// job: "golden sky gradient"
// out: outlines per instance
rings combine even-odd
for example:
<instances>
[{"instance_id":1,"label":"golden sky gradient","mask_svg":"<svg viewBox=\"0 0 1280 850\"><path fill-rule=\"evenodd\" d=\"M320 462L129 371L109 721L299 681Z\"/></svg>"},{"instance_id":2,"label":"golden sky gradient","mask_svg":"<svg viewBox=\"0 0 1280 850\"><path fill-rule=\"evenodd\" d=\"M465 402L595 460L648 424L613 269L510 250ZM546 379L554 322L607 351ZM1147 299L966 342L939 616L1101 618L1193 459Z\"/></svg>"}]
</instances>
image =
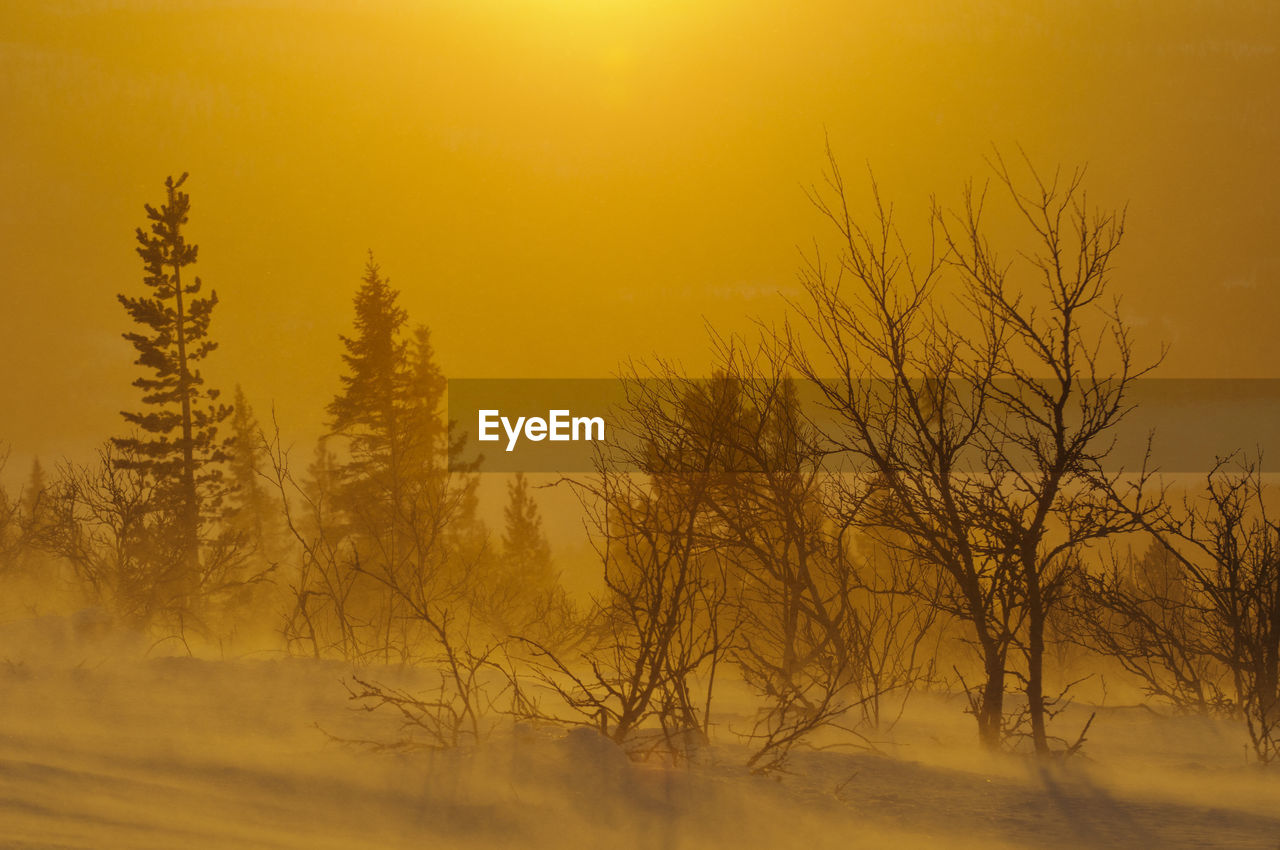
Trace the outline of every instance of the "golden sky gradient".
<instances>
[{"instance_id":1,"label":"golden sky gradient","mask_svg":"<svg viewBox=\"0 0 1280 850\"><path fill-rule=\"evenodd\" d=\"M1280 5L1264 2L764 2L709 0L458 0L454 2L17 2L0 5L0 433L19 457L77 455L123 427L117 411L136 404L126 317L114 294L142 289L132 230L143 222L142 203L160 201L164 176L188 171L200 275L221 296L211 334L222 343L205 372L219 386L241 382L263 417L274 399L287 432L311 437L337 384L339 345L367 249L373 249L413 317L431 325L446 373L460 377L608 376L621 358L659 353L702 369L705 318L732 330L752 315L776 315L779 291L793 290L800 246L822 229L801 188L821 175L824 130L852 172L869 162L905 216L924 211L930 192L950 200L992 145L1022 145L1037 163L1090 163L1090 186L1104 203L1129 203L1129 234L1118 260L1127 311L1144 342L1172 344L1163 376L1280 376Z\"/></svg>"}]
</instances>

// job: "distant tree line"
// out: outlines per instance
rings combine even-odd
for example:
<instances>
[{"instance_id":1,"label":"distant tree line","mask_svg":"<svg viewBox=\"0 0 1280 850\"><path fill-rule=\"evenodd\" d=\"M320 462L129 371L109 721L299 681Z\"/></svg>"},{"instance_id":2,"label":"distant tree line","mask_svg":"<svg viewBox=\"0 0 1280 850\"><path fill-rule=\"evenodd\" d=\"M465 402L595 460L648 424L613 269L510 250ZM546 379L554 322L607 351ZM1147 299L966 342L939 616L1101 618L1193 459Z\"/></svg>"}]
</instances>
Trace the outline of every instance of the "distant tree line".
<instances>
[{"instance_id":1,"label":"distant tree line","mask_svg":"<svg viewBox=\"0 0 1280 850\"><path fill-rule=\"evenodd\" d=\"M1125 215L1090 204L1082 171L1046 174L993 157L989 182L968 184L957 209L932 206L927 237L914 248L872 180L869 206L858 204L830 153L825 183L811 195L832 239L808 258L786 320L748 337L711 336L715 375L696 381L662 360L630 367L620 428L635 439L598 448L595 473L562 481L577 494L604 589L576 605L562 585L529 482L511 478L501 534L492 534L478 515L479 464L463 465L464 438L443 411L446 386L426 325L414 323L371 253L354 297L353 332L341 337L343 367L314 456L298 469L274 423L264 429L238 386L229 405L200 369L218 346L210 331L218 297L195 275L185 177L165 180L165 198L136 233L144 289L118 298L132 322L139 404L90 465L66 463L50 475L37 463L16 499L0 492L0 569L69 585L122 624L174 640L270 632L290 654L353 661L352 699L403 718L402 746L454 746L481 738L500 717L592 726L637 757L692 758L718 733L748 742L752 770L781 770L797 745L870 741L895 722L911 692L933 688L961 692L985 748L1026 747L1043 758L1078 751L1088 730L1053 722L1071 695L1054 660L1071 648L1109 658L1156 701L1240 719L1260 762L1280 756L1280 527L1271 512L1260 459L1227 453L1198 490L1176 499L1151 469L1111 470L1111 448L1133 405L1132 386L1159 364L1140 361L1112 278ZM436 672L436 690L413 694L380 683L377 668L406 664ZM748 719L720 708L726 687L747 689L756 710ZM1022 239L989 226L989 207L1011 214ZM798 401L801 388L816 394L821 416Z\"/></svg>"}]
</instances>

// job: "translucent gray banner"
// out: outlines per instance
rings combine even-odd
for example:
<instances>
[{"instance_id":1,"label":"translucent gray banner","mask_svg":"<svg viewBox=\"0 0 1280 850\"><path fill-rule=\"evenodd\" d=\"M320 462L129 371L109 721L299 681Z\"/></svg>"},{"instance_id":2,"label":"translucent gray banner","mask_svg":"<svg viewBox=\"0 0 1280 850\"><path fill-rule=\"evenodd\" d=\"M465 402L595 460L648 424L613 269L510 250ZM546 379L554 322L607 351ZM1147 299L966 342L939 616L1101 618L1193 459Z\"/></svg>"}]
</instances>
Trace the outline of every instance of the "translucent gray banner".
<instances>
[{"instance_id":1,"label":"translucent gray banner","mask_svg":"<svg viewBox=\"0 0 1280 850\"><path fill-rule=\"evenodd\" d=\"M480 472L581 473L593 471L601 454L609 458L611 468L640 470L647 463L646 443L680 438L673 433L689 426L687 404L716 397L712 379L664 380L602 379L450 379L448 387L448 411L455 433L466 437L461 453L450 460L454 469L472 468L478 459ZM1280 449L1280 379L1145 379L1131 383L1124 398L1125 417L1097 443L1107 448L1105 467L1110 471L1133 471L1143 466L1150 440L1149 468L1172 474L1207 472L1218 458L1238 450L1269 456ZM798 379L793 384L799 420L819 444L848 436L848 423L828 402L822 387ZM891 392L887 381L857 384L857 392L870 391L881 402ZM843 466L854 461L836 452L827 458L828 465ZM744 398L768 397L776 388L754 388ZM717 429L716 416L709 413L697 429Z\"/></svg>"}]
</instances>

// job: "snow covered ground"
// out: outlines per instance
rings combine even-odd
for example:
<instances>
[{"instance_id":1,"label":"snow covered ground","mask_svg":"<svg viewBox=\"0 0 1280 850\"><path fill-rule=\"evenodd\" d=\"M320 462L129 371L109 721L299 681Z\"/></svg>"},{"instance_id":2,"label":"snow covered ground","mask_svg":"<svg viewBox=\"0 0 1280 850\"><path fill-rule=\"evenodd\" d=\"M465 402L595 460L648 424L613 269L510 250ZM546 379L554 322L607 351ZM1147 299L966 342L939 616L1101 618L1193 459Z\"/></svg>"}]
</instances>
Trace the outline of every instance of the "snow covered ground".
<instances>
[{"instance_id":1,"label":"snow covered ground","mask_svg":"<svg viewBox=\"0 0 1280 850\"><path fill-rule=\"evenodd\" d=\"M1171 717L1140 707L1099 708L1086 746L1088 757L1043 767L1021 756L985 757L974 749L972 724L953 697L915 699L881 754L832 750L799 753L789 777L752 777L741 768L744 752L727 732L702 764L687 769L631 763L609 743L586 730L510 729L473 752L381 754L335 742L332 737L371 737L388 718L353 711L340 682L349 669L340 664L268 657L223 660L159 657L142 645L53 617L0 629L0 848L448 848L1103 847L1280 847L1280 770L1265 771L1245 763L1242 737L1229 724L1197 717Z\"/></svg>"}]
</instances>

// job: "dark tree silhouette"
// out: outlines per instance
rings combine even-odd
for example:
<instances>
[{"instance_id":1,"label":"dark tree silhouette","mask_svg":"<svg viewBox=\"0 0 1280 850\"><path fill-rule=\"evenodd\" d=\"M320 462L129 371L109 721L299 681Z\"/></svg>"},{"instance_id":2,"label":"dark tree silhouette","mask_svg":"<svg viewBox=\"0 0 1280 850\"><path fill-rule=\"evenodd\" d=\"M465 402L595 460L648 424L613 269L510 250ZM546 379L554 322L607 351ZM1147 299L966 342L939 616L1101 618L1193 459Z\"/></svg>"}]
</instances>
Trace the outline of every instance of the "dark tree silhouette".
<instances>
[{"instance_id":1,"label":"dark tree silhouette","mask_svg":"<svg viewBox=\"0 0 1280 850\"><path fill-rule=\"evenodd\" d=\"M711 489L722 475L723 428L683 428L678 415L688 384L667 364L659 363L644 377L634 371L623 379L627 395L614 430L629 435L617 445L597 446L596 474L569 481L581 503L606 585L588 613L584 639L563 653L529 640L535 685L519 692L520 711L532 717L592 726L639 759L655 753L680 759L691 755L708 738L716 674L732 643L724 558L704 533ZM539 699L539 692L552 695L549 703Z\"/></svg>"},{"instance_id":2,"label":"dark tree silhouette","mask_svg":"<svg viewBox=\"0 0 1280 850\"><path fill-rule=\"evenodd\" d=\"M743 340L716 338L717 368L725 377L709 382L703 397L685 399L686 425L696 432L714 428L722 445L723 474L711 491L705 534L725 556L738 625L732 658L745 681L763 701L747 737L755 748L747 766L761 772L783 769L793 749L822 730L843 730L862 736L858 728L879 728L885 697L905 695L929 673L921 653L938 611L926 601L918 603L911 562L853 544L852 526L833 502L840 492L823 462L823 449L803 412L797 382L786 374L786 350L768 338L753 345Z\"/></svg>"},{"instance_id":3,"label":"dark tree silhouette","mask_svg":"<svg viewBox=\"0 0 1280 850\"><path fill-rule=\"evenodd\" d=\"M823 432L833 451L847 458L856 472L846 502L859 510L850 519L899 553L936 569L942 609L966 622L982 660L984 683L969 691L982 742L992 748L1024 722L1038 754L1051 751L1047 724L1057 698L1045 695L1045 624L1062 604L1082 551L1109 536L1137 529L1154 506L1142 499L1145 470L1134 483L1105 467L1113 439L1129 410L1131 385L1155 366L1136 364L1130 330L1119 314L1110 272L1123 232L1123 216L1089 204L1081 171L1044 178L1028 163L1028 176L1015 179L998 153L991 162L998 190L1009 199L1029 244L1003 255L995 250L984 214L986 190L968 186L959 213L933 207L928 251L911 252L873 182L873 212L865 225L854 216L838 165L829 154L828 188L813 199L840 237L834 264L816 255L801 275L808 301L797 308L799 321L786 336L798 371L819 388L836 424ZM1022 682L1027 708L1008 724L1003 700L1009 675Z\"/></svg>"},{"instance_id":4,"label":"dark tree silhouette","mask_svg":"<svg viewBox=\"0 0 1280 850\"><path fill-rule=\"evenodd\" d=\"M1110 655L1141 681L1148 694L1188 709L1217 711L1243 718L1256 757L1264 764L1280 760L1280 524L1269 509L1271 495L1265 481L1260 458L1237 453L1220 459L1206 477L1202 491L1187 495L1181 505L1166 505L1159 515L1142 518L1154 541L1144 557L1118 561L1106 572L1082 575L1081 598L1076 610L1077 638L1087 646Z\"/></svg>"},{"instance_id":5,"label":"dark tree silhouette","mask_svg":"<svg viewBox=\"0 0 1280 850\"><path fill-rule=\"evenodd\" d=\"M312 468L312 483L303 488L294 481L278 444L270 452L275 485L285 505L287 529L300 545L303 557L294 587L295 607L286 625L287 638L317 654L337 651L347 657L419 658L450 619L446 606L461 597L474 571L469 568L483 551L483 529L475 517L475 478L451 471L449 461L462 450L461 438L453 440L443 410L446 379L436 364L426 327L409 328L407 312L397 304L398 296L370 254L355 300L354 335L341 337L345 350L341 390L328 406L329 432ZM301 502L291 508L289 498L296 496Z\"/></svg>"},{"instance_id":6,"label":"dark tree silhouette","mask_svg":"<svg viewBox=\"0 0 1280 850\"><path fill-rule=\"evenodd\" d=\"M398 293L380 273L380 269L370 253L360 288L355 297L354 336L340 336L345 348L343 359L348 371L340 376L342 390L328 406L331 432L347 438L351 457L350 474L365 472L380 466L397 470L403 453L404 432L408 417L406 391L410 379L406 344L402 336L408 313L397 305Z\"/></svg>"},{"instance_id":7,"label":"dark tree silhouette","mask_svg":"<svg viewBox=\"0 0 1280 850\"><path fill-rule=\"evenodd\" d=\"M144 406L141 412L123 412L124 419L142 433L113 440L124 465L155 477L161 504L169 517L176 548L190 568L199 562L202 520L218 507L222 475L221 465L227 458L227 441L218 439L218 426L233 412L231 406L219 402L219 391L206 385L198 366L218 345L208 335L213 310L218 302L215 291L201 298L202 282L197 275L184 282L183 272L197 261L198 246L187 241L183 231L190 209L190 197L180 190L188 175L165 179L166 200L158 209L148 203L145 208L150 230L136 229L137 251L144 264L147 295L117 295L132 320L143 329L124 334L139 354L135 362L152 373L134 380Z\"/></svg>"}]
</instances>

